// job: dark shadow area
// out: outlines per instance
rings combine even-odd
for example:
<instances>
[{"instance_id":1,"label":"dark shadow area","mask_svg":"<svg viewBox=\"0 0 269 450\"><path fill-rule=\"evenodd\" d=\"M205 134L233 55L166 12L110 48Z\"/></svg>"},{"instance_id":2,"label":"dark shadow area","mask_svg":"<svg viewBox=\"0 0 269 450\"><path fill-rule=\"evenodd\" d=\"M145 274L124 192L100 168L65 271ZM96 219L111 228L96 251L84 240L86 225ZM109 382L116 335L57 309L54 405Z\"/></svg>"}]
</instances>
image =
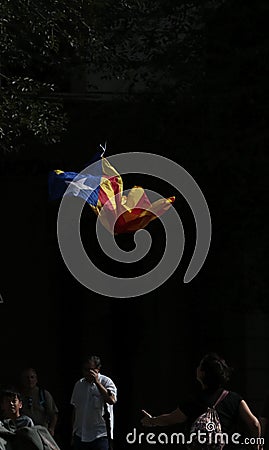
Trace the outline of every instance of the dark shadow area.
<instances>
[{"instance_id":1,"label":"dark shadow area","mask_svg":"<svg viewBox=\"0 0 269 450\"><path fill-rule=\"evenodd\" d=\"M212 22L208 22L205 73L203 81L193 87L193 91L176 104L144 96L133 102L65 102L71 118L69 129L61 144L37 149L30 146L19 154L7 155L1 160L2 200L1 238L2 258L0 292L4 302L0 304L1 324L1 384L15 382L20 369L28 363L37 368L42 382L54 396L60 410L57 438L63 450L69 450L69 439L71 412L69 404L73 385L81 376L81 359L85 352L101 354L103 362L102 372L113 379L118 388L118 402L115 407L115 450L149 448L148 444L128 445L125 437L135 429L142 432L140 421L142 408L156 414L176 408L178 399L194 387L196 366L203 354L212 350L221 353L234 368L231 388L244 396L258 415L268 386L269 357L267 257L268 239L266 212L268 201L268 110L269 42L267 28L269 10L267 2L226 2ZM141 174L123 177L126 190L137 184L156 191L165 197L176 194L174 206L184 225L185 247L181 262L169 279L156 289L141 296L132 298L105 297L86 288L72 276L62 258L57 241L57 218L59 202L48 203L47 182L48 171L56 169L80 171L95 152L99 145L106 141L108 155L126 152L148 152L170 158L190 173L201 189L209 207L212 223L212 239L208 255L201 270L190 283L182 282L195 248L196 233L194 217L188 203L172 186ZM84 207L81 219L81 237L87 253L96 266L108 274L119 277L138 277L159 263L165 247L165 233L158 218L147 227L152 239L151 251L139 262L129 265L112 260L102 252L96 238L96 217L90 208ZM128 251L134 249L134 235L118 235L115 239L121 250Z\"/></svg>"}]
</instances>

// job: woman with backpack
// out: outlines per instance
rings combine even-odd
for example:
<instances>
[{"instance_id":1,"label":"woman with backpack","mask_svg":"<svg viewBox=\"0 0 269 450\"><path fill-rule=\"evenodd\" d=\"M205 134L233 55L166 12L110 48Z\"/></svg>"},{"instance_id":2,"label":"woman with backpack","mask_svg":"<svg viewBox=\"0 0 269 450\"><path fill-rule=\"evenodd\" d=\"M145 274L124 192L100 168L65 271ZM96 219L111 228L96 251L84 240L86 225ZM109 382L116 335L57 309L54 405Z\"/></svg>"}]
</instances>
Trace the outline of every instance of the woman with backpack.
<instances>
[{"instance_id":1,"label":"woman with backpack","mask_svg":"<svg viewBox=\"0 0 269 450\"><path fill-rule=\"evenodd\" d=\"M230 379L231 369L223 359L215 353L209 353L203 357L197 369L196 377L200 385L200 390L196 392L180 403L178 407L172 412L153 417L143 409L144 416L141 421L142 425L146 427L165 426L184 423L187 425L186 442L189 448L222 448L224 444L228 447L238 448L242 445L248 447L260 448L260 442L261 429L259 421L251 411L248 405L238 393L231 391L227 391L225 388ZM207 433L207 443L199 443L198 434L199 430ZM223 433L223 439L220 443L212 438L213 432ZM245 440L238 432L238 423L242 425L245 432Z\"/></svg>"}]
</instances>

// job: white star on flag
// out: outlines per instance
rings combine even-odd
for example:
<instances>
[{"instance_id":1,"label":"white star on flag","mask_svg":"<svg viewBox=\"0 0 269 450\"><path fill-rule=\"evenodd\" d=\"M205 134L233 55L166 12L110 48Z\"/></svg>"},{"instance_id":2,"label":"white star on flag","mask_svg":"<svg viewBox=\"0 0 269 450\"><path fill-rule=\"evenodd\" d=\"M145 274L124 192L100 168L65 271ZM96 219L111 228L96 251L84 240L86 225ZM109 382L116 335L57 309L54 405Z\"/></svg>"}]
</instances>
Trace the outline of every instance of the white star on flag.
<instances>
[{"instance_id":1,"label":"white star on flag","mask_svg":"<svg viewBox=\"0 0 269 450\"><path fill-rule=\"evenodd\" d=\"M78 196L80 192L80 191L84 191L86 190L91 191L95 190L93 188L86 184L85 183L86 179L87 181L87 177L84 177L77 181L65 181L65 183L73 186L74 190L73 192L74 196Z\"/></svg>"}]
</instances>

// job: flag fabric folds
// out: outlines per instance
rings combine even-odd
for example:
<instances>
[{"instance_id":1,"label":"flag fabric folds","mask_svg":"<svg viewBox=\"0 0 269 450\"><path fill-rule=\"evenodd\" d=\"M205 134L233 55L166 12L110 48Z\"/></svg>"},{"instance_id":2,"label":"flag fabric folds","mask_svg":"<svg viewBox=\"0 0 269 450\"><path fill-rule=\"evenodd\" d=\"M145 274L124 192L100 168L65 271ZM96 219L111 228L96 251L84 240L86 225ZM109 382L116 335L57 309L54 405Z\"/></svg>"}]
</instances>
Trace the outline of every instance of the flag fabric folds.
<instances>
[{"instance_id":1,"label":"flag fabric folds","mask_svg":"<svg viewBox=\"0 0 269 450\"><path fill-rule=\"evenodd\" d=\"M61 170L50 171L48 180L49 194L49 199L53 201L62 198L68 188L67 194L73 196L78 196L84 199L90 206L93 211L99 218L103 226L111 233L116 235L124 233L130 233L146 227L152 221L166 212L174 201L176 197L163 198L151 203L146 193L143 188L139 186L135 186L128 191L127 195L123 195L123 184L122 177L103 155L103 153L96 154L93 160L98 162L93 166L89 166L89 174L86 170L81 173L71 172L65 172Z\"/></svg>"}]
</instances>

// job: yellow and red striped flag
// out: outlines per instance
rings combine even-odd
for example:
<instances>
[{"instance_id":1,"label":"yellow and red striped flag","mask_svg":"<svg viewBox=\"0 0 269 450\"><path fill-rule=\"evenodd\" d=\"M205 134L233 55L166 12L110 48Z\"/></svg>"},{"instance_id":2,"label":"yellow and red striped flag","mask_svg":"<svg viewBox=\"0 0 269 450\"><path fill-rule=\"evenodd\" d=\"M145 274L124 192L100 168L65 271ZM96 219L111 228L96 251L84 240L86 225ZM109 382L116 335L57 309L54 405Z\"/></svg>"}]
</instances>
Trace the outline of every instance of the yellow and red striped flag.
<instances>
[{"instance_id":1,"label":"yellow and red striped flag","mask_svg":"<svg viewBox=\"0 0 269 450\"><path fill-rule=\"evenodd\" d=\"M142 187L136 186L130 189L127 195L123 195L123 184L122 177L103 155L102 153L94 159L99 163L94 167L94 172L88 173L84 171L80 174L73 172L66 172L59 170L52 171L49 175L49 196L51 200L59 198L64 194L69 184L73 187L68 189L68 194L82 197L90 206L94 212L99 218L103 226L111 233L116 235L124 233L130 233L146 227L151 221L164 214L175 200L175 197L163 198L151 203L146 193Z\"/></svg>"}]
</instances>

